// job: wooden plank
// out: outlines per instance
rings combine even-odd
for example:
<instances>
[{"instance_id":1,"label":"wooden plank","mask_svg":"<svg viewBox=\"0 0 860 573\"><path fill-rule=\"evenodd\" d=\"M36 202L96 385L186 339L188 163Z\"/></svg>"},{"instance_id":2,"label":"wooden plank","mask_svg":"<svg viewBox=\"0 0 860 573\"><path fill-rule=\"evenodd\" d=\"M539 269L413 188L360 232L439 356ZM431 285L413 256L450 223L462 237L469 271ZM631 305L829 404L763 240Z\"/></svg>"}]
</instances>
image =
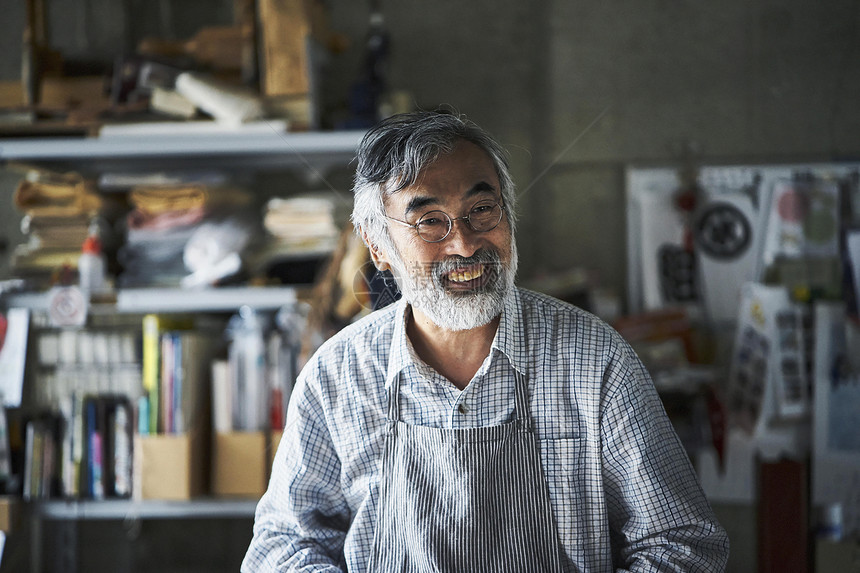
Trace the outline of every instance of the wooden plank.
<instances>
[{"instance_id":1,"label":"wooden plank","mask_svg":"<svg viewBox=\"0 0 860 573\"><path fill-rule=\"evenodd\" d=\"M295 96L308 94L310 89L310 65L307 45L311 32L310 2L306 0L259 0L259 31L261 35L262 57L261 65L263 94L267 96Z\"/></svg>"}]
</instances>

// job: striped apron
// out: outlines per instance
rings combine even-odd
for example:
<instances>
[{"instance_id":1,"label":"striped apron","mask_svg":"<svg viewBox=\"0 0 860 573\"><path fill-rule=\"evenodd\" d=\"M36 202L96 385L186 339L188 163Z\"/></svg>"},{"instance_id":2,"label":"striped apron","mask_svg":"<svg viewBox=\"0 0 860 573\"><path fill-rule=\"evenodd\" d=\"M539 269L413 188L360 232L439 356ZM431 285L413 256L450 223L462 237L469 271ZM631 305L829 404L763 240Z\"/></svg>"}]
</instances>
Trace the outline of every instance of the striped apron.
<instances>
[{"instance_id":1,"label":"striped apron","mask_svg":"<svg viewBox=\"0 0 860 573\"><path fill-rule=\"evenodd\" d=\"M474 572L561 572L558 540L527 397L527 384L523 375L516 373L516 420L499 426L463 429L441 429L407 425L400 421L400 376L393 384L389 395L387 436L382 464L376 527L368 571L389 573Z\"/></svg>"}]
</instances>

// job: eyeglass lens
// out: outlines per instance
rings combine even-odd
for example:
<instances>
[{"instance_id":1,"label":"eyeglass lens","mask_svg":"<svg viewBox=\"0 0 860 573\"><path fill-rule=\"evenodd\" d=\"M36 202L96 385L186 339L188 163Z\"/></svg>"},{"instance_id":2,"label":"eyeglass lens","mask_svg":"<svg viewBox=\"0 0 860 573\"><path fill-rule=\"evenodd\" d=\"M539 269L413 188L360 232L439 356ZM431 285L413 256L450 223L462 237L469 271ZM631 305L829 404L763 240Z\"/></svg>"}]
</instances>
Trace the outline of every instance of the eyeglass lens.
<instances>
[{"instance_id":1,"label":"eyeglass lens","mask_svg":"<svg viewBox=\"0 0 860 573\"><path fill-rule=\"evenodd\" d=\"M471 229L477 232L486 232L495 228L500 223L502 212L500 204L494 201L481 201L473 206L465 217L460 217L456 219L465 219ZM438 242L447 237L453 225L453 221L449 215L442 211L432 211L423 215L416 225L418 232L422 239L428 242Z\"/></svg>"}]
</instances>

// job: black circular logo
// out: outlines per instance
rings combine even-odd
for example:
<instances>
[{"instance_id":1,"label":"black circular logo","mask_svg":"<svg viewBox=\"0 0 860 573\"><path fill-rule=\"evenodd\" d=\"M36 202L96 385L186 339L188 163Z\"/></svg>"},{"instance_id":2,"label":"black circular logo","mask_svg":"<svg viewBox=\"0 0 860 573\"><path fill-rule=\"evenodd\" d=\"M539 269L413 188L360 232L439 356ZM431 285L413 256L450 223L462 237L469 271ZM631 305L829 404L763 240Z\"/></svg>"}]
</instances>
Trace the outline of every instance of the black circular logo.
<instances>
[{"instance_id":1,"label":"black circular logo","mask_svg":"<svg viewBox=\"0 0 860 573\"><path fill-rule=\"evenodd\" d=\"M695 237L697 245L707 254L718 259L730 259L738 257L749 248L751 240L751 226L745 215L736 207L728 203L715 203L708 206L698 218L695 228Z\"/></svg>"}]
</instances>

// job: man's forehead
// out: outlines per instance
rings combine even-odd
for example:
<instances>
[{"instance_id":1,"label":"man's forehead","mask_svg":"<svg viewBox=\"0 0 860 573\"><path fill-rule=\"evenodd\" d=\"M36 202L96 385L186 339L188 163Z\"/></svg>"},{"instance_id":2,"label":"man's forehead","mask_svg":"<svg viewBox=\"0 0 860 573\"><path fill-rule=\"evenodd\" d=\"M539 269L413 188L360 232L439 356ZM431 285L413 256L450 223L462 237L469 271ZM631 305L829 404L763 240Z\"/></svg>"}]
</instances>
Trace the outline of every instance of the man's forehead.
<instances>
[{"instance_id":1,"label":"man's forehead","mask_svg":"<svg viewBox=\"0 0 860 573\"><path fill-rule=\"evenodd\" d=\"M409 186L384 197L384 206L389 207L395 207L407 213L420 211L433 206L440 206L449 201L476 201L489 196L493 198L499 198L500 194L497 185L479 178L470 187L442 189L427 188L416 185Z\"/></svg>"},{"instance_id":2,"label":"man's forehead","mask_svg":"<svg viewBox=\"0 0 860 573\"><path fill-rule=\"evenodd\" d=\"M397 197L396 201L411 201L423 197L430 199L441 199L440 195L461 195L465 198L484 192L499 193L499 181L495 166L489 154L471 142L461 140L451 152L440 155L422 167L414 181L405 183L402 179L393 179L385 185L384 199L386 206L391 198Z\"/></svg>"}]
</instances>

